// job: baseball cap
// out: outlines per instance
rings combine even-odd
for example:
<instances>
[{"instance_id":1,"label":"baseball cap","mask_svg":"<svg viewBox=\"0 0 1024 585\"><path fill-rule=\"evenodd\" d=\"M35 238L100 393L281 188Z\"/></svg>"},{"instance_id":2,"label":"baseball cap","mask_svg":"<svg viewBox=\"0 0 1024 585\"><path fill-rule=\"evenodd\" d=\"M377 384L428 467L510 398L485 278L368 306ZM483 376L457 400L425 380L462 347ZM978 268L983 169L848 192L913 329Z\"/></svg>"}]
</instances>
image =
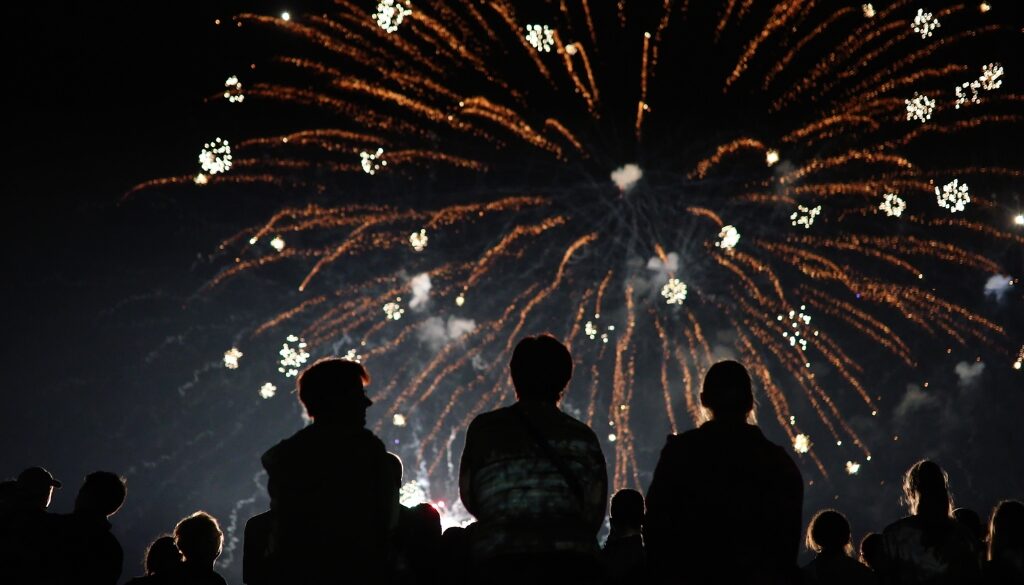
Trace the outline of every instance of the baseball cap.
<instances>
[{"instance_id":1,"label":"baseball cap","mask_svg":"<svg viewBox=\"0 0 1024 585\"><path fill-rule=\"evenodd\" d=\"M21 472L17 479L18 483L31 486L51 486L55 488L62 488L62 483L54 478L47 470L41 467L30 467Z\"/></svg>"}]
</instances>

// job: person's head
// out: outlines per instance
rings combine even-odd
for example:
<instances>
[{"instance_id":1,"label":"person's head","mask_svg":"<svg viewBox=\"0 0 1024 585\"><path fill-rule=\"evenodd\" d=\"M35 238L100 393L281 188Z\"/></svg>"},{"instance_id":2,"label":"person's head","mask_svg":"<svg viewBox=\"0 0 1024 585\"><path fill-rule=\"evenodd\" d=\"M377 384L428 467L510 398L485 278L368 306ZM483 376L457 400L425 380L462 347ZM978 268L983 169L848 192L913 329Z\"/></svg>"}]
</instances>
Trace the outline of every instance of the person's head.
<instances>
[{"instance_id":1,"label":"person's head","mask_svg":"<svg viewBox=\"0 0 1024 585\"><path fill-rule=\"evenodd\" d=\"M1024 503L1014 500L1003 500L993 510L989 525L989 543L988 556L989 560L1010 561L1019 564L1024 568Z\"/></svg>"},{"instance_id":2,"label":"person's head","mask_svg":"<svg viewBox=\"0 0 1024 585\"><path fill-rule=\"evenodd\" d=\"M610 523L613 530L640 530L643 524L645 512L645 504L643 495L636 490L627 488L617 491L612 498L610 508Z\"/></svg>"},{"instance_id":3,"label":"person's head","mask_svg":"<svg viewBox=\"0 0 1024 585\"><path fill-rule=\"evenodd\" d=\"M61 482L57 481L48 471L41 467L30 467L21 472L17 479L17 486L24 503L33 508L44 510L49 506L52 498L53 490L62 486Z\"/></svg>"},{"instance_id":4,"label":"person's head","mask_svg":"<svg viewBox=\"0 0 1024 585\"><path fill-rule=\"evenodd\" d=\"M126 496L126 480L122 477L108 471L97 471L87 475L77 495L75 503L75 511L100 515L108 517L116 513L123 503Z\"/></svg>"},{"instance_id":5,"label":"person's head","mask_svg":"<svg viewBox=\"0 0 1024 585\"><path fill-rule=\"evenodd\" d=\"M535 336L523 338L514 349L510 362L510 373L518 400L533 400L557 404L572 376L573 366L572 356L566 346L548 333Z\"/></svg>"},{"instance_id":6,"label":"person's head","mask_svg":"<svg viewBox=\"0 0 1024 585\"><path fill-rule=\"evenodd\" d=\"M948 476L937 463L929 460L921 460L910 467L904 477L903 485L904 499L912 515L930 518L948 517L952 514L953 504L948 487Z\"/></svg>"},{"instance_id":7,"label":"person's head","mask_svg":"<svg viewBox=\"0 0 1024 585\"><path fill-rule=\"evenodd\" d=\"M973 536L980 542L986 541L986 530L984 525L981 520L980 515L975 511L971 509L962 507L954 510L952 516L959 524L968 529Z\"/></svg>"},{"instance_id":8,"label":"person's head","mask_svg":"<svg viewBox=\"0 0 1024 585\"><path fill-rule=\"evenodd\" d=\"M183 560L182 554L177 547L173 537L169 535L164 535L159 537L151 543L147 549L145 559L145 571L146 575L164 575L172 573L180 566Z\"/></svg>"},{"instance_id":9,"label":"person's head","mask_svg":"<svg viewBox=\"0 0 1024 585\"><path fill-rule=\"evenodd\" d=\"M427 503L421 503L411 508L409 513L412 534L414 539L421 543L439 543L442 535L441 520L439 512L431 505Z\"/></svg>"},{"instance_id":10,"label":"person's head","mask_svg":"<svg viewBox=\"0 0 1024 585\"><path fill-rule=\"evenodd\" d=\"M752 384L749 374L743 365L734 361L729 360L716 363L708 371L705 376L700 397L701 405L711 413L711 418L715 420L734 421L742 421L747 419L754 406Z\"/></svg>"},{"instance_id":11,"label":"person's head","mask_svg":"<svg viewBox=\"0 0 1024 585\"><path fill-rule=\"evenodd\" d=\"M360 363L335 357L321 358L302 372L297 379L297 389L298 397L310 419L328 419L355 424L365 425L366 410L373 402L365 395L364 388L371 381L368 372Z\"/></svg>"},{"instance_id":12,"label":"person's head","mask_svg":"<svg viewBox=\"0 0 1024 585\"><path fill-rule=\"evenodd\" d=\"M883 553L883 536L879 533L869 533L860 541L860 562L875 571L878 571Z\"/></svg>"},{"instance_id":13,"label":"person's head","mask_svg":"<svg viewBox=\"0 0 1024 585\"><path fill-rule=\"evenodd\" d=\"M844 515L834 509L825 509L817 512L808 525L806 537L806 545L808 549L818 553L824 553L828 554L841 553L848 555L852 554L850 525Z\"/></svg>"},{"instance_id":14,"label":"person's head","mask_svg":"<svg viewBox=\"0 0 1024 585\"><path fill-rule=\"evenodd\" d=\"M404 466L402 460L397 454L388 451L386 463L388 467L389 474L396 488L401 488L404 474Z\"/></svg>"},{"instance_id":15,"label":"person's head","mask_svg":"<svg viewBox=\"0 0 1024 585\"><path fill-rule=\"evenodd\" d=\"M174 542L183 555L186 563L211 567L221 552L223 544L224 536L216 519L204 511L198 511L178 522L174 530Z\"/></svg>"}]
</instances>

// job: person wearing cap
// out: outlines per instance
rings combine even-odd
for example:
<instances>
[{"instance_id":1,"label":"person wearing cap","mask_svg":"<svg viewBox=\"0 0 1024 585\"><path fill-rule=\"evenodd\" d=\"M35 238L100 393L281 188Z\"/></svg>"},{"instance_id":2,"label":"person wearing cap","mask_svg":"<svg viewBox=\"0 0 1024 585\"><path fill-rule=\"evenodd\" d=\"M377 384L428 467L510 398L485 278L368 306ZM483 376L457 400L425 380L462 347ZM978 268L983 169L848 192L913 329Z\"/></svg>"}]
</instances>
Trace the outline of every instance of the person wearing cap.
<instances>
[{"instance_id":1,"label":"person wearing cap","mask_svg":"<svg viewBox=\"0 0 1024 585\"><path fill-rule=\"evenodd\" d=\"M797 558L801 539L803 482L799 469L784 448L769 441L757 425L751 423L754 406L752 381L745 367L734 360L715 363L705 375L700 401L709 419L696 429L668 437L647 492L644 533L649 562L660 583L798 583Z\"/></svg>"},{"instance_id":2,"label":"person wearing cap","mask_svg":"<svg viewBox=\"0 0 1024 585\"><path fill-rule=\"evenodd\" d=\"M394 483L387 452L382 442L365 427L367 408L373 404L363 390L370 380L367 370L358 362L332 357L319 360L301 373L297 381L297 394L311 424L269 449L261 458L268 475L268 487L273 515L269 547L278 582L310 584L344 582L372 583L385 581L388 535L396 521L398 504L398 487Z\"/></svg>"},{"instance_id":3,"label":"person wearing cap","mask_svg":"<svg viewBox=\"0 0 1024 585\"><path fill-rule=\"evenodd\" d=\"M43 467L30 467L21 472L16 481L8 482L4 492L3 512L0 518L0 583L30 582L39 579L44 565L43 561L54 522L54 515L47 512L55 488L60 488L61 484Z\"/></svg>"}]
</instances>

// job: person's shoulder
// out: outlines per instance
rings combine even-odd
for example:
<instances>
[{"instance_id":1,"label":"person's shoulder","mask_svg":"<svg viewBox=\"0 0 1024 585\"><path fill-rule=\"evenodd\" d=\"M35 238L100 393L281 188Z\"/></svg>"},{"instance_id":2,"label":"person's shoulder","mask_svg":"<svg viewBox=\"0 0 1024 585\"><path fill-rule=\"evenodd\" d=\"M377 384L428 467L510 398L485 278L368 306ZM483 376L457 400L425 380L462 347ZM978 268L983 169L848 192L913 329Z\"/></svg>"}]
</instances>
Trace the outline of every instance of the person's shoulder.
<instances>
[{"instance_id":1,"label":"person's shoulder","mask_svg":"<svg viewBox=\"0 0 1024 585\"><path fill-rule=\"evenodd\" d=\"M505 421L509 420L514 414L512 410L514 405L503 407L490 411L479 414L473 418L469 426L470 429L477 429L486 427L497 424L501 424Z\"/></svg>"},{"instance_id":2,"label":"person's shoulder","mask_svg":"<svg viewBox=\"0 0 1024 585\"><path fill-rule=\"evenodd\" d=\"M593 439L596 443L597 439L596 434L590 426L567 413L559 409L558 411L560 423L572 431L581 435L589 439Z\"/></svg>"},{"instance_id":3,"label":"person's shoulder","mask_svg":"<svg viewBox=\"0 0 1024 585\"><path fill-rule=\"evenodd\" d=\"M910 530L917 530L919 527L919 520L914 516L906 516L889 524L882 530L883 537L888 537Z\"/></svg>"}]
</instances>

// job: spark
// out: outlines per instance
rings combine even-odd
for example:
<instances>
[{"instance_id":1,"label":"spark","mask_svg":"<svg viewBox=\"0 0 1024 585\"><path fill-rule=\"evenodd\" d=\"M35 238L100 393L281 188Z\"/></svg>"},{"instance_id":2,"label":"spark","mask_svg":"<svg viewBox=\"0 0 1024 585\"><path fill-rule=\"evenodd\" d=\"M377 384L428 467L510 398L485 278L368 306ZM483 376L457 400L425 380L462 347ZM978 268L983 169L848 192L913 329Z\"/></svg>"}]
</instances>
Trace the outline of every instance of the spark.
<instances>
[{"instance_id":1,"label":"spark","mask_svg":"<svg viewBox=\"0 0 1024 585\"><path fill-rule=\"evenodd\" d=\"M387 166L387 160L381 160L384 151L382 147L379 147L373 154L366 151L360 151L360 163L363 170L366 174L373 175L384 166Z\"/></svg>"},{"instance_id":2,"label":"spark","mask_svg":"<svg viewBox=\"0 0 1024 585\"><path fill-rule=\"evenodd\" d=\"M816 219L820 214L823 206L819 205L814 207L810 207L802 205L798 205L797 210L791 214L790 218L792 227L801 227L808 229L813 225Z\"/></svg>"},{"instance_id":3,"label":"spark","mask_svg":"<svg viewBox=\"0 0 1024 585\"><path fill-rule=\"evenodd\" d=\"M861 467L861 464L856 462L850 461L846 461L845 468L846 472L850 475L857 475Z\"/></svg>"},{"instance_id":4,"label":"spark","mask_svg":"<svg viewBox=\"0 0 1024 585\"><path fill-rule=\"evenodd\" d=\"M866 18L872 18L876 16L876 11L871 3L862 4L862 9L863 13Z\"/></svg>"},{"instance_id":5,"label":"spark","mask_svg":"<svg viewBox=\"0 0 1024 585\"><path fill-rule=\"evenodd\" d=\"M402 297L397 297L395 301L389 302L383 305L382 309L387 319L396 321L401 319L405 312L400 303Z\"/></svg>"},{"instance_id":6,"label":"spark","mask_svg":"<svg viewBox=\"0 0 1024 585\"><path fill-rule=\"evenodd\" d=\"M193 180L194 184L201 186L207 184L209 180L207 175L204 173L198 173Z\"/></svg>"},{"instance_id":7,"label":"spark","mask_svg":"<svg viewBox=\"0 0 1024 585\"><path fill-rule=\"evenodd\" d=\"M569 55L575 55L578 53L578 49L576 45L574 43L570 43L565 46L565 52Z\"/></svg>"},{"instance_id":8,"label":"spark","mask_svg":"<svg viewBox=\"0 0 1024 585\"><path fill-rule=\"evenodd\" d=\"M465 294L460 293L455 299L455 302L456 306L461 307L465 304L466 299L464 295Z\"/></svg>"},{"instance_id":9,"label":"spark","mask_svg":"<svg viewBox=\"0 0 1024 585\"><path fill-rule=\"evenodd\" d=\"M1024 347L1023 345L1017 355L1018 356L1013 364L1013 368L1016 370L1021 370L1024 365Z\"/></svg>"},{"instance_id":10,"label":"spark","mask_svg":"<svg viewBox=\"0 0 1024 585\"><path fill-rule=\"evenodd\" d=\"M793 448L798 453L804 454L808 453L812 444L808 435L800 433L795 436L793 442Z\"/></svg>"},{"instance_id":11,"label":"spark","mask_svg":"<svg viewBox=\"0 0 1024 585\"><path fill-rule=\"evenodd\" d=\"M395 413L392 418L392 422L393 426L398 427L405 427L407 423L406 418L403 414L399 413Z\"/></svg>"},{"instance_id":12,"label":"spark","mask_svg":"<svg viewBox=\"0 0 1024 585\"><path fill-rule=\"evenodd\" d=\"M346 360L358 363L362 363L362 357L355 348L351 348L342 357Z\"/></svg>"},{"instance_id":13,"label":"spark","mask_svg":"<svg viewBox=\"0 0 1024 585\"><path fill-rule=\"evenodd\" d=\"M1020 226L1024 226L1024 214L1019 214L1014 217L1014 224Z\"/></svg>"},{"instance_id":14,"label":"spark","mask_svg":"<svg viewBox=\"0 0 1024 585\"><path fill-rule=\"evenodd\" d=\"M606 327L606 331L601 331L600 327L594 321L588 320L584 326L584 333L592 340L600 339L601 343L608 343L610 338L610 333L615 331L615 327L613 324ZM595 319L599 319L599 316L595 316Z\"/></svg>"},{"instance_id":15,"label":"spark","mask_svg":"<svg viewBox=\"0 0 1024 585\"><path fill-rule=\"evenodd\" d=\"M616 442L617 440L617 435L613 433L609 433L607 437L609 442Z\"/></svg>"},{"instance_id":16,"label":"spark","mask_svg":"<svg viewBox=\"0 0 1024 585\"><path fill-rule=\"evenodd\" d=\"M677 278L672 278L662 287L661 294L665 299L666 303L670 305L681 305L687 297L688 292L687 285Z\"/></svg>"},{"instance_id":17,"label":"spark","mask_svg":"<svg viewBox=\"0 0 1024 585\"><path fill-rule=\"evenodd\" d=\"M629 163L612 171L610 175L611 179L622 192L629 192L639 181L643 175L642 169L637 164Z\"/></svg>"},{"instance_id":18,"label":"spark","mask_svg":"<svg viewBox=\"0 0 1024 585\"><path fill-rule=\"evenodd\" d=\"M982 88L987 91L992 91L998 89L1002 86L1002 77L1004 74L1004 69L999 63L990 63L983 66L981 75L978 80L981 84Z\"/></svg>"},{"instance_id":19,"label":"spark","mask_svg":"<svg viewBox=\"0 0 1024 585\"><path fill-rule=\"evenodd\" d=\"M226 351L223 356L223 363L225 368L233 370L239 368L239 360L244 354L237 348L233 347Z\"/></svg>"},{"instance_id":20,"label":"spark","mask_svg":"<svg viewBox=\"0 0 1024 585\"><path fill-rule=\"evenodd\" d=\"M778 150L774 149L770 149L766 151L765 159L766 157L766 166L771 167L778 163L780 159L780 155Z\"/></svg>"},{"instance_id":21,"label":"spark","mask_svg":"<svg viewBox=\"0 0 1024 585\"><path fill-rule=\"evenodd\" d=\"M205 143L198 157L202 170L211 175L227 172L232 166L232 153L229 142L218 137L211 142Z\"/></svg>"},{"instance_id":22,"label":"spark","mask_svg":"<svg viewBox=\"0 0 1024 585\"><path fill-rule=\"evenodd\" d=\"M238 77L232 74L225 82L225 90L222 96L230 103L240 103L244 101L243 87Z\"/></svg>"},{"instance_id":23,"label":"spark","mask_svg":"<svg viewBox=\"0 0 1024 585\"><path fill-rule=\"evenodd\" d=\"M982 13L986 13L990 11L991 10L991 6L990 4L986 2L982 2L979 6L979 11Z\"/></svg>"},{"instance_id":24,"label":"spark","mask_svg":"<svg viewBox=\"0 0 1024 585\"><path fill-rule=\"evenodd\" d=\"M810 315L806 313L807 310L806 305L801 305L800 310L791 310L785 315L781 314L777 316L777 321L784 323L788 328L782 332L782 337L788 341L791 347L800 346L801 351L806 351L808 346L808 336L819 336L819 332L809 328L812 319Z\"/></svg>"},{"instance_id":25,"label":"spark","mask_svg":"<svg viewBox=\"0 0 1024 585\"><path fill-rule=\"evenodd\" d=\"M402 2L399 0L380 0L377 5L373 18L379 27L389 34L396 32L406 17L410 16L412 13L411 7L408 2Z\"/></svg>"},{"instance_id":26,"label":"spark","mask_svg":"<svg viewBox=\"0 0 1024 585\"><path fill-rule=\"evenodd\" d=\"M410 244L413 250L417 252L422 252L427 246L429 239L425 228L410 234L409 239Z\"/></svg>"},{"instance_id":27,"label":"spark","mask_svg":"<svg viewBox=\"0 0 1024 585\"><path fill-rule=\"evenodd\" d=\"M272 248L278 252L280 252L284 250L286 246L285 240L279 235L277 235L269 243Z\"/></svg>"},{"instance_id":28,"label":"spark","mask_svg":"<svg viewBox=\"0 0 1024 585\"><path fill-rule=\"evenodd\" d=\"M970 82L965 82L955 88L955 96L956 98L954 103L955 109L959 109L969 102L975 104L980 103L979 91L982 87L981 81L972 81ZM968 89L970 93L968 96Z\"/></svg>"},{"instance_id":29,"label":"spark","mask_svg":"<svg viewBox=\"0 0 1024 585\"><path fill-rule=\"evenodd\" d=\"M955 179L940 188L935 187L938 205L943 208L948 210L952 213L960 212L965 210L966 206L971 200L969 193L969 186L965 183L961 185L958 179Z\"/></svg>"},{"instance_id":30,"label":"spark","mask_svg":"<svg viewBox=\"0 0 1024 585\"><path fill-rule=\"evenodd\" d=\"M288 335L286 339L278 353L280 357L278 371L288 377L297 377L299 370L308 360L311 355L306 351L307 345L305 340L295 335Z\"/></svg>"},{"instance_id":31,"label":"spark","mask_svg":"<svg viewBox=\"0 0 1024 585\"><path fill-rule=\"evenodd\" d=\"M924 12L924 9L919 9L913 21L912 27L913 31L921 35L921 39L926 39L932 36L934 30L941 26L940 21L929 12Z\"/></svg>"},{"instance_id":32,"label":"spark","mask_svg":"<svg viewBox=\"0 0 1024 585\"><path fill-rule=\"evenodd\" d=\"M905 100L907 121L912 121L916 120L922 123L926 122L931 119L936 106L936 101L924 94L916 93L913 98Z\"/></svg>"},{"instance_id":33,"label":"spark","mask_svg":"<svg viewBox=\"0 0 1024 585\"><path fill-rule=\"evenodd\" d=\"M409 508L425 503L429 503L429 499L425 489L425 485L420 480L413 480L404 484L400 489L399 495L400 505Z\"/></svg>"},{"instance_id":34,"label":"spark","mask_svg":"<svg viewBox=\"0 0 1024 585\"><path fill-rule=\"evenodd\" d=\"M731 250L736 247L741 237L740 233L735 226L729 225L725 225L719 232L718 236L719 240L715 245L720 248L727 250Z\"/></svg>"},{"instance_id":35,"label":"spark","mask_svg":"<svg viewBox=\"0 0 1024 585\"><path fill-rule=\"evenodd\" d=\"M277 389L275 385L269 382L266 382L260 387L259 392L260 397L264 399L269 399L275 396Z\"/></svg>"},{"instance_id":36,"label":"spark","mask_svg":"<svg viewBox=\"0 0 1024 585\"><path fill-rule=\"evenodd\" d=\"M554 45L554 31L548 25L528 24L526 27L527 32L525 38L528 43L539 52L549 52Z\"/></svg>"},{"instance_id":37,"label":"spark","mask_svg":"<svg viewBox=\"0 0 1024 585\"><path fill-rule=\"evenodd\" d=\"M880 210L890 217L900 217L906 209L907 205L905 201L898 194L889 192L883 195L883 200L879 207Z\"/></svg>"},{"instance_id":38,"label":"spark","mask_svg":"<svg viewBox=\"0 0 1024 585\"><path fill-rule=\"evenodd\" d=\"M291 20L291 16L289 12L285 11L280 14L280 16L281 20L286 21L286 22Z\"/></svg>"}]
</instances>

